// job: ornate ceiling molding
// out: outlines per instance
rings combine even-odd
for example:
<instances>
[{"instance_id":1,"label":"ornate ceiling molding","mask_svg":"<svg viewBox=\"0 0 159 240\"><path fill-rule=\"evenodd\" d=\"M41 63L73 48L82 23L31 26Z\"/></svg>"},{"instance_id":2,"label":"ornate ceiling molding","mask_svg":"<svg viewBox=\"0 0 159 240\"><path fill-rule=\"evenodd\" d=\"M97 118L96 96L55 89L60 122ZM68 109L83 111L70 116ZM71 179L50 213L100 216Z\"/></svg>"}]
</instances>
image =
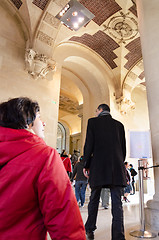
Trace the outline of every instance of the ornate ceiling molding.
<instances>
[{"instance_id":1,"label":"ornate ceiling molding","mask_svg":"<svg viewBox=\"0 0 159 240\"><path fill-rule=\"evenodd\" d=\"M135 38L138 33L138 26L137 22L133 17L129 16L129 12L126 14L125 14L121 11L119 14L111 18L107 25L105 24L103 24L104 28L106 28L102 31L107 31L109 34L111 36L119 42L117 43L126 43L126 41L130 40Z\"/></svg>"},{"instance_id":2,"label":"ornate ceiling molding","mask_svg":"<svg viewBox=\"0 0 159 240\"><path fill-rule=\"evenodd\" d=\"M59 104L59 108L64 111L68 112L72 114L78 114L79 112L79 106L78 102L69 98L69 97L62 94L60 96Z\"/></svg>"}]
</instances>

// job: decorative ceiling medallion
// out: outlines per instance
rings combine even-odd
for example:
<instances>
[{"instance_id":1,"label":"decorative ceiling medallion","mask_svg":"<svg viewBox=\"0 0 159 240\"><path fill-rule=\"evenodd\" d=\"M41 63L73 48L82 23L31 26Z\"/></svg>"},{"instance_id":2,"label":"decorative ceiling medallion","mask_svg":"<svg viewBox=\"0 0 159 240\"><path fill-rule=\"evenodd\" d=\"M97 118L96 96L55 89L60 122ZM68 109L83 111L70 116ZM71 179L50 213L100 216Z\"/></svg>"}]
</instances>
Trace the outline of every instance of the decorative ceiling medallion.
<instances>
[{"instance_id":1,"label":"decorative ceiling medallion","mask_svg":"<svg viewBox=\"0 0 159 240\"><path fill-rule=\"evenodd\" d=\"M103 24L103 26L106 28L102 31L107 31L109 34L111 36L117 40L118 40L118 43L126 43L126 41L133 39L137 35L138 31L138 25L136 20L132 17L128 16L129 14L130 13L125 14L122 12L120 12L120 16L116 16L111 18L107 25Z\"/></svg>"}]
</instances>

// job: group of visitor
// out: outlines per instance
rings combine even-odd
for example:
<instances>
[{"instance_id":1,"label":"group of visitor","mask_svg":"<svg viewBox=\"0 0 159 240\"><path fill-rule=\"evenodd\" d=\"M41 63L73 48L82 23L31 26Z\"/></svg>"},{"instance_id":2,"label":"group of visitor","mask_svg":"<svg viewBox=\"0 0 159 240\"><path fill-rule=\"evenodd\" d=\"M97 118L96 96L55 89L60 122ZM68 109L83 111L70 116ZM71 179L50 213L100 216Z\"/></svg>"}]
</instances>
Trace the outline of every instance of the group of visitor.
<instances>
[{"instance_id":1,"label":"group of visitor","mask_svg":"<svg viewBox=\"0 0 159 240\"><path fill-rule=\"evenodd\" d=\"M67 172L71 182L73 183L73 182L75 178L75 194L77 201L79 207L83 207L85 202L85 194L88 181L88 177L84 175L83 171L84 167L84 158L83 156L79 157L81 156L78 157L77 153L79 153L79 151L74 150L74 152L71 157L71 154L67 154L66 150L63 150L61 154L60 155L61 158L65 168Z\"/></svg>"},{"instance_id":2,"label":"group of visitor","mask_svg":"<svg viewBox=\"0 0 159 240\"><path fill-rule=\"evenodd\" d=\"M123 200L126 202L130 202L129 198L128 200L128 196L129 194L134 195L135 193L135 178L134 178L137 174L137 173L133 167L133 165L128 163L128 162L123 163L125 164L126 172L127 185L124 189L124 193Z\"/></svg>"},{"instance_id":3,"label":"group of visitor","mask_svg":"<svg viewBox=\"0 0 159 240\"><path fill-rule=\"evenodd\" d=\"M108 104L100 104L96 110L96 117L89 119L88 121L84 153L76 163L72 157L73 172L71 178L71 182L76 177L75 191L76 199L67 172L71 172L71 167L69 155L64 151L60 160L60 157L56 150L46 145L44 141L44 124L40 117L40 108L37 102L25 97L19 98L14 98L0 104L0 203L0 239L25 240L46 240L47 232L49 232L51 239L58 240L86 240L90 240L94 239L94 232L97 228L96 224L100 197L102 189L109 188L111 197L112 227L112 240L125 240L122 203L121 199L123 187L127 187L129 181L126 176L124 163L126 154L125 131L122 123L112 118ZM91 190L90 200L88 206L88 217L84 227L78 204L84 205L85 192L88 180Z\"/></svg>"}]
</instances>

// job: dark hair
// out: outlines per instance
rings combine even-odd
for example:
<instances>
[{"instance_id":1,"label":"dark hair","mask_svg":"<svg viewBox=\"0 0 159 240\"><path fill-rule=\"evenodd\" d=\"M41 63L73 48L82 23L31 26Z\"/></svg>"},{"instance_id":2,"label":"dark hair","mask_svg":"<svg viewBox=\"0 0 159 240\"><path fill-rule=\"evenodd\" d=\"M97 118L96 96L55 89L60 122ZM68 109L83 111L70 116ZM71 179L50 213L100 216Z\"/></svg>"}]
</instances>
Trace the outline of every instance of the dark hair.
<instances>
[{"instance_id":1,"label":"dark hair","mask_svg":"<svg viewBox=\"0 0 159 240\"><path fill-rule=\"evenodd\" d=\"M131 163L129 166L133 167L133 165Z\"/></svg>"},{"instance_id":2,"label":"dark hair","mask_svg":"<svg viewBox=\"0 0 159 240\"><path fill-rule=\"evenodd\" d=\"M110 113L110 109L108 105L106 104L100 104L98 107L99 110L103 109L101 110L105 111L109 111Z\"/></svg>"},{"instance_id":3,"label":"dark hair","mask_svg":"<svg viewBox=\"0 0 159 240\"><path fill-rule=\"evenodd\" d=\"M14 98L9 100L9 101L1 103L0 106L0 126L9 128L18 129L24 129L28 127L26 126L32 123L33 126L33 123L36 117L36 113L41 110L40 109L38 104L35 100L35 102L28 98L24 97L19 97L21 98Z\"/></svg>"},{"instance_id":4,"label":"dark hair","mask_svg":"<svg viewBox=\"0 0 159 240\"><path fill-rule=\"evenodd\" d=\"M80 158L80 162L84 162L84 156L81 156Z\"/></svg>"},{"instance_id":5,"label":"dark hair","mask_svg":"<svg viewBox=\"0 0 159 240\"><path fill-rule=\"evenodd\" d=\"M129 164L127 163L129 162L124 162L125 165Z\"/></svg>"}]
</instances>

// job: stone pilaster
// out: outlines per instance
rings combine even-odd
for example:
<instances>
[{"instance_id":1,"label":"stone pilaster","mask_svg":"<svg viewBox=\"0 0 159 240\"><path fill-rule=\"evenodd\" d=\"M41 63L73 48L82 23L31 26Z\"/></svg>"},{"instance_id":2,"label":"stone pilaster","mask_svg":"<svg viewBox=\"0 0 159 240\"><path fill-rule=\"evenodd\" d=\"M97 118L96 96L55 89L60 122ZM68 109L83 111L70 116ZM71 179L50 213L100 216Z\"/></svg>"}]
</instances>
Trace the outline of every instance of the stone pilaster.
<instances>
[{"instance_id":1,"label":"stone pilaster","mask_svg":"<svg viewBox=\"0 0 159 240\"><path fill-rule=\"evenodd\" d=\"M147 91L148 103L150 123L152 144L153 162L154 166L155 165L159 164L159 123L158 119L159 113L159 106L158 108L159 100L159 41L159 30L158 26L159 18L159 0L148 1L150 0L136 0L137 4L138 15L139 21L139 28L141 39L141 43L144 63L144 67L146 83ZM154 169L155 187L155 194L152 201L148 201L147 206L145 210L146 216L146 223L152 228L150 229L159 230L159 168Z\"/></svg>"}]
</instances>

